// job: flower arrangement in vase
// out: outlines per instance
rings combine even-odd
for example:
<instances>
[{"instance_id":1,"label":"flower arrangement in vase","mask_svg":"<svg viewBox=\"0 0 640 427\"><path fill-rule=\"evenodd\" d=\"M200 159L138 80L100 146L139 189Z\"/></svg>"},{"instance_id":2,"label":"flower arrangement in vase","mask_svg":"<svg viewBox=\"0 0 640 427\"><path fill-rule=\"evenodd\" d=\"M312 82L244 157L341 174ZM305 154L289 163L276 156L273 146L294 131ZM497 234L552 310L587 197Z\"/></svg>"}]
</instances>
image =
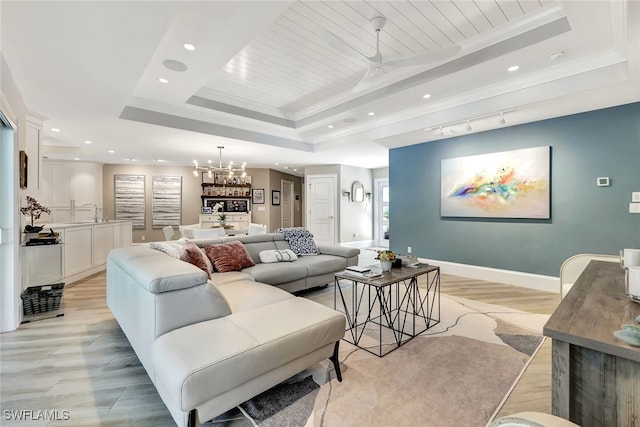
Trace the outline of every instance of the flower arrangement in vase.
<instances>
[{"instance_id":1,"label":"flower arrangement in vase","mask_svg":"<svg viewBox=\"0 0 640 427\"><path fill-rule=\"evenodd\" d=\"M218 217L219 223L222 226L226 225L226 214L222 213L221 215L220 213Z\"/></svg>"},{"instance_id":2,"label":"flower arrangement in vase","mask_svg":"<svg viewBox=\"0 0 640 427\"><path fill-rule=\"evenodd\" d=\"M396 255L390 250L383 250L378 252L376 259L380 260L381 268L383 272L390 271L393 262L396 258Z\"/></svg>"},{"instance_id":3,"label":"flower arrangement in vase","mask_svg":"<svg viewBox=\"0 0 640 427\"><path fill-rule=\"evenodd\" d=\"M25 233L36 233L42 230L45 226L34 226L34 221L40 218L43 213L51 213L50 209L41 205L34 197L26 196L27 201L27 205L19 209L21 213L26 216L30 216L30 224L25 225Z\"/></svg>"}]
</instances>

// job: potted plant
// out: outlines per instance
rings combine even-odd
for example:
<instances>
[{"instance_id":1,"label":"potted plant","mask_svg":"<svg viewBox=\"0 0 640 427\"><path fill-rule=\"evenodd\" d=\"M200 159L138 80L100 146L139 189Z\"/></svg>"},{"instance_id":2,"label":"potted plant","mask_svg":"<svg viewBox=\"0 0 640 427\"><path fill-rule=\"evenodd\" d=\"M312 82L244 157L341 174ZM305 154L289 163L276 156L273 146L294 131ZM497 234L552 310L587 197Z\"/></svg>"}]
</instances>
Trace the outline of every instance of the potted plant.
<instances>
[{"instance_id":1,"label":"potted plant","mask_svg":"<svg viewBox=\"0 0 640 427\"><path fill-rule=\"evenodd\" d=\"M26 216L30 216L30 224L25 225L24 233L37 233L41 231L45 226L34 226L34 221L40 218L43 213L51 213L50 209L41 205L34 197L26 196L27 201L27 205L19 209L21 213Z\"/></svg>"},{"instance_id":2,"label":"potted plant","mask_svg":"<svg viewBox=\"0 0 640 427\"><path fill-rule=\"evenodd\" d=\"M383 250L378 252L376 259L380 260L381 268L383 272L390 271L393 262L396 258L396 255L390 250Z\"/></svg>"},{"instance_id":3,"label":"potted plant","mask_svg":"<svg viewBox=\"0 0 640 427\"><path fill-rule=\"evenodd\" d=\"M225 226L226 224L226 214L222 213L223 214L219 214L218 219L219 219L219 223L221 226Z\"/></svg>"}]
</instances>

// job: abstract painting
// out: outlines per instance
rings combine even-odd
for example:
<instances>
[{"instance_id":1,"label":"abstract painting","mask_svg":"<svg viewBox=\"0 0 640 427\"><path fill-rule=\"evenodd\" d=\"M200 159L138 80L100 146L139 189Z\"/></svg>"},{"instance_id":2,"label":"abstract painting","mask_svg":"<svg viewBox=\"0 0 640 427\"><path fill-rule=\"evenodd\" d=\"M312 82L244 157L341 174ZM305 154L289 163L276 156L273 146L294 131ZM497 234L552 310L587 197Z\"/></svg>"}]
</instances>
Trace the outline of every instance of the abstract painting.
<instances>
[{"instance_id":1,"label":"abstract painting","mask_svg":"<svg viewBox=\"0 0 640 427\"><path fill-rule=\"evenodd\" d=\"M446 217L522 218L545 219L550 218L550 146L540 147L441 160L441 215Z\"/></svg>"},{"instance_id":2,"label":"abstract painting","mask_svg":"<svg viewBox=\"0 0 640 427\"><path fill-rule=\"evenodd\" d=\"M131 221L133 229L145 229L145 175L114 174L115 182L114 188L115 196L115 219L120 220Z\"/></svg>"},{"instance_id":3,"label":"abstract painting","mask_svg":"<svg viewBox=\"0 0 640 427\"><path fill-rule=\"evenodd\" d=\"M181 222L181 212L182 180L182 176L153 176L152 201L152 229L162 228L169 225L174 226L179 226Z\"/></svg>"}]
</instances>

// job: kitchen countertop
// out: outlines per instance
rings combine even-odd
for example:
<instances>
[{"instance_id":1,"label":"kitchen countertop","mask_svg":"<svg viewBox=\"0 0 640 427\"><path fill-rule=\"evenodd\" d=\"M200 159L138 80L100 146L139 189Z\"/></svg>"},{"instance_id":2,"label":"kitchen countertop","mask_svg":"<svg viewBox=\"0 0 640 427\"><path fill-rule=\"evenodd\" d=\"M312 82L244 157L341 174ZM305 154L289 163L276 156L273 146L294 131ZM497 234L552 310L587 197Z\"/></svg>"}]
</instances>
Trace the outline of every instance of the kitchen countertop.
<instances>
[{"instance_id":1,"label":"kitchen countertop","mask_svg":"<svg viewBox=\"0 0 640 427\"><path fill-rule=\"evenodd\" d=\"M120 220L110 220L106 222L99 222L97 223L92 220L85 221L80 221L64 223L51 223L35 224L38 225L44 225L43 232L51 228L55 230L58 229L64 229L69 228L86 226L95 225L95 226L100 225L106 225L120 223L126 223L132 221Z\"/></svg>"}]
</instances>

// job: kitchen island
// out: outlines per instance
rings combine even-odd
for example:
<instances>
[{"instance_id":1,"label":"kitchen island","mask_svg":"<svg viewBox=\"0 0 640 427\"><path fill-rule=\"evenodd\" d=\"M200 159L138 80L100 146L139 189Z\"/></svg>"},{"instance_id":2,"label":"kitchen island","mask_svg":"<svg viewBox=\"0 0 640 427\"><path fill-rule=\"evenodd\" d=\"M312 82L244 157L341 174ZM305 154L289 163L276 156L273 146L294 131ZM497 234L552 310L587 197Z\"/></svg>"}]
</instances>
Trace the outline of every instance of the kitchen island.
<instances>
[{"instance_id":1,"label":"kitchen island","mask_svg":"<svg viewBox=\"0 0 640 427\"><path fill-rule=\"evenodd\" d=\"M636 324L635 318L640 315L640 305L631 301L624 293L624 274L618 262L591 261L587 267L545 325L543 331L544 335L552 338L552 413L585 427L596 426L640 426L640 348L632 346L614 337L613 332L621 329L621 324Z\"/></svg>"},{"instance_id":2,"label":"kitchen island","mask_svg":"<svg viewBox=\"0 0 640 427\"><path fill-rule=\"evenodd\" d=\"M106 267L106 262L109 251L115 248L132 246L132 223L128 221L84 222L44 224L43 233L51 229L58 234L61 244L59 252L52 249L54 245L32 246L22 246L23 275L22 288L34 285L29 278L39 277L38 281L43 281L42 263L38 261L46 257L49 265L52 266L57 263L59 280L69 284L98 272L103 271ZM50 254L59 253L60 259L52 260Z\"/></svg>"}]
</instances>

